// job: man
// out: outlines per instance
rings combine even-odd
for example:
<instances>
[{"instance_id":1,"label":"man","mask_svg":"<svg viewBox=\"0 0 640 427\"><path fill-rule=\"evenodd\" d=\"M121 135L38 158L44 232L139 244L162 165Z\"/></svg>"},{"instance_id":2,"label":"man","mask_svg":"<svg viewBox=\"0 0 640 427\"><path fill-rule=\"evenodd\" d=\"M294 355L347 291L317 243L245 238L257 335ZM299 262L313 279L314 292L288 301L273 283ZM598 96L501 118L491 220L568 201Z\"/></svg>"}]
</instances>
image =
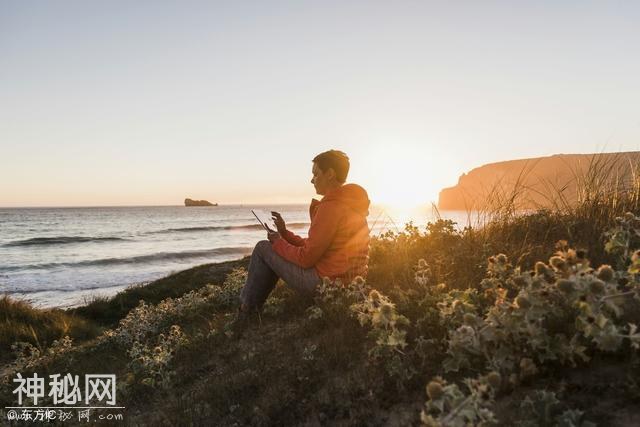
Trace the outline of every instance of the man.
<instances>
[{"instance_id":1,"label":"man","mask_svg":"<svg viewBox=\"0 0 640 427\"><path fill-rule=\"evenodd\" d=\"M286 229L285 221L278 212L272 212L277 231L271 230L268 234L268 240L259 241L253 251L248 271L248 276L240 297L241 305L233 328L235 337L239 337L246 327L251 312L259 311L280 277L289 286L303 294L311 297L325 276L332 280L340 279L343 283L349 283L357 276L366 276L369 250L369 230L367 221L369 201L366 191L356 184L345 184L350 165L346 154L336 149L318 154L313 160L311 181L318 195L324 196L320 201L313 199L309 209L311 222L307 238L303 238Z\"/></svg>"}]
</instances>

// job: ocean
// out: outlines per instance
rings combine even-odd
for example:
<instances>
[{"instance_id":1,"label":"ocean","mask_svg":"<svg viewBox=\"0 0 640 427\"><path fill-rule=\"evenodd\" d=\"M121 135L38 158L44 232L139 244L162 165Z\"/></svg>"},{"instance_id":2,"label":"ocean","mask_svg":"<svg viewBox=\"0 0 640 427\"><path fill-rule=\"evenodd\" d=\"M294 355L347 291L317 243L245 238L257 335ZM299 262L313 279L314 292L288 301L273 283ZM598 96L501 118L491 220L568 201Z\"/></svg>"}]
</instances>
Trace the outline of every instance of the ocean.
<instances>
[{"instance_id":1,"label":"ocean","mask_svg":"<svg viewBox=\"0 0 640 427\"><path fill-rule=\"evenodd\" d=\"M238 205L207 207L164 206L142 207L23 208L0 208L0 293L27 300L40 307L71 307L85 303L95 296L111 296L128 286L145 283L197 265L237 259L250 254L256 242L267 237L266 233L251 213L251 209L276 210L280 212L291 230L305 238L309 225L308 205ZM399 231L406 220L413 220L424 226L431 215L425 212L417 217L393 217L380 208L372 208L368 219L373 235L389 229ZM462 220L464 213L451 211L441 216Z\"/></svg>"}]
</instances>

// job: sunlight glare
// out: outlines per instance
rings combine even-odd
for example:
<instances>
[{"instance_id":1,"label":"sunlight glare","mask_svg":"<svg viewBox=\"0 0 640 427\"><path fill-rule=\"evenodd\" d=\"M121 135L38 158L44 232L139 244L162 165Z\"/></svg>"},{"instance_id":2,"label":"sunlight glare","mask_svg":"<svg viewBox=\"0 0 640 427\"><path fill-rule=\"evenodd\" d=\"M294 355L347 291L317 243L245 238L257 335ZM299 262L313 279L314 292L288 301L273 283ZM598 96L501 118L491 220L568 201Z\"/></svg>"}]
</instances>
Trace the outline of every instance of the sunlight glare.
<instances>
[{"instance_id":1,"label":"sunlight glare","mask_svg":"<svg viewBox=\"0 0 640 427\"><path fill-rule=\"evenodd\" d=\"M434 156L422 154L423 150L407 149L396 146L393 151L373 148L366 153L366 168L360 180L367 190L372 202L394 210L407 211L423 206L430 206L432 202L437 202L438 196L441 186L438 181L443 174L445 165Z\"/></svg>"}]
</instances>

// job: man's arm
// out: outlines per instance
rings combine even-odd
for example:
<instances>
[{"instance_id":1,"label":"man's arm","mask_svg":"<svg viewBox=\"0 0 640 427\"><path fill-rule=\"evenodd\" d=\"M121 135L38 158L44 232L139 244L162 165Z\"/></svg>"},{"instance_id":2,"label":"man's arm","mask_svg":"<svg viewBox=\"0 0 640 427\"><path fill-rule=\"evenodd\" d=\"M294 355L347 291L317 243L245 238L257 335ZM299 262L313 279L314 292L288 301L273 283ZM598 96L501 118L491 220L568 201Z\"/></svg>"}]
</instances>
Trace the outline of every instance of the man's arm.
<instances>
[{"instance_id":1,"label":"man's arm","mask_svg":"<svg viewBox=\"0 0 640 427\"><path fill-rule=\"evenodd\" d=\"M294 246L299 247L304 245L305 238L303 238L288 230L286 230L281 233L280 233L282 238L283 238L289 243Z\"/></svg>"},{"instance_id":2,"label":"man's arm","mask_svg":"<svg viewBox=\"0 0 640 427\"><path fill-rule=\"evenodd\" d=\"M302 239L302 246L296 246L281 238L276 240L273 244L274 251L287 260L304 268L308 268L313 267L322 256L328 248L333 240L336 233L339 220L339 216L337 210L332 208L331 204L323 204L318 210L310 227L307 239Z\"/></svg>"}]
</instances>

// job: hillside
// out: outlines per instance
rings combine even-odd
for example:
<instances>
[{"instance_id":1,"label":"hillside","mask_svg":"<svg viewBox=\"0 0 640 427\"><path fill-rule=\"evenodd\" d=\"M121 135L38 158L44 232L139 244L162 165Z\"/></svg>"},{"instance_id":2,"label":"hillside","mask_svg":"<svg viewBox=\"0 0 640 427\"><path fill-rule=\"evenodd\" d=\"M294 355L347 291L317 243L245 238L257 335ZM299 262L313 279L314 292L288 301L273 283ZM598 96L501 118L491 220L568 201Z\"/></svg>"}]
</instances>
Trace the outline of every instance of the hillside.
<instances>
[{"instance_id":1,"label":"hillside","mask_svg":"<svg viewBox=\"0 0 640 427\"><path fill-rule=\"evenodd\" d=\"M634 174L637 173L640 160L640 151L619 153L585 154L559 154L547 157L512 160L487 164L474 169L462 175L455 186L443 189L439 195L438 208L445 210L480 210L515 199L518 208L531 209L543 207L561 207L566 204L573 204L586 196L579 191L588 186L595 188L627 187L634 182Z\"/></svg>"},{"instance_id":2,"label":"hillside","mask_svg":"<svg viewBox=\"0 0 640 427\"><path fill-rule=\"evenodd\" d=\"M453 222L439 219L424 230L408 224L402 233L390 233L372 238L369 277L347 284L324 282L313 300L303 299L280 282L242 339L232 339L229 333L246 275L247 259L199 266L73 310L40 310L6 298L0 306L0 347L4 356L0 362L0 407L16 406L15 378L32 376L114 374L117 378L117 402L121 409L92 409L92 420L104 425L195 426L295 425L448 426L500 425L589 427L596 425L628 427L640 423L640 192L618 194L610 188L598 188L604 198L584 200L572 209L539 211L496 217L480 228L457 228ZM99 422L98 416L123 415L122 422ZM47 394L37 401L40 406L54 406L53 397ZM63 425L85 424L76 417ZM6 423L9 410L0 414Z\"/></svg>"}]
</instances>

